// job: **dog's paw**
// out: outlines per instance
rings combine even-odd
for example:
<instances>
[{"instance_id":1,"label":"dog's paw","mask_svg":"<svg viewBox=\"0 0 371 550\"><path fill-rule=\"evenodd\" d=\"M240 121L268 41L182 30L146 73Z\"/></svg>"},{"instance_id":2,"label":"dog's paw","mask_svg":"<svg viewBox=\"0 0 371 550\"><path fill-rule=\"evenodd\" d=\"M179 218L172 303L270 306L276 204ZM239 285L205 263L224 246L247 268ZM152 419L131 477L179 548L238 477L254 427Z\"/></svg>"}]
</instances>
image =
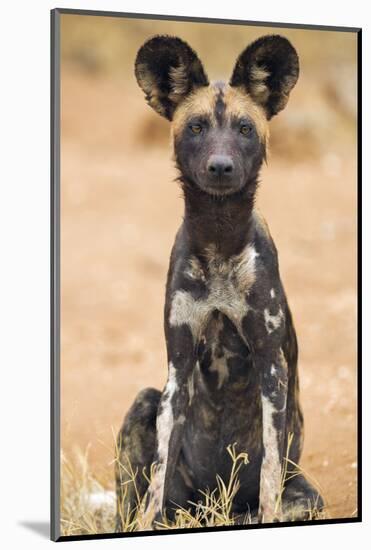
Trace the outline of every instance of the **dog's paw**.
<instances>
[{"instance_id":1,"label":"dog's paw","mask_svg":"<svg viewBox=\"0 0 371 550\"><path fill-rule=\"evenodd\" d=\"M257 522L260 523L278 523L283 521L282 514L282 512L277 510L273 508L265 508L261 507L259 510L257 518Z\"/></svg>"},{"instance_id":2,"label":"dog's paw","mask_svg":"<svg viewBox=\"0 0 371 550\"><path fill-rule=\"evenodd\" d=\"M164 527L164 521L161 512L157 512L159 513L156 513L152 521L151 526L152 530L159 531L157 530L162 530Z\"/></svg>"},{"instance_id":3,"label":"dog's paw","mask_svg":"<svg viewBox=\"0 0 371 550\"><path fill-rule=\"evenodd\" d=\"M153 510L144 513L142 517L138 521L138 531L153 531L151 530L157 531L163 529L164 524L163 519L161 512L154 513Z\"/></svg>"}]
</instances>

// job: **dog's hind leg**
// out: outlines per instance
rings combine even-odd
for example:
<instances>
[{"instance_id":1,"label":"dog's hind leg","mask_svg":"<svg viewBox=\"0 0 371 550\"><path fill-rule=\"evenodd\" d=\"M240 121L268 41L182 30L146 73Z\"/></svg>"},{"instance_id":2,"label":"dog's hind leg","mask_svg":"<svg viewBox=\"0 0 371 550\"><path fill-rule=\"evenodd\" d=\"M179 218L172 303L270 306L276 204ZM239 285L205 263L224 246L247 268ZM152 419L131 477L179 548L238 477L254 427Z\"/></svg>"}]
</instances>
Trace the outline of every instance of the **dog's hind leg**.
<instances>
[{"instance_id":1,"label":"dog's hind leg","mask_svg":"<svg viewBox=\"0 0 371 550\"><path fill-rule=\"evenodd\" d=\"M317 519L324 510L324 502L318 490L305 478L303 474L299 474L286 482L282 497L282 517L281 521L285 522Z\"/></svg>"},{"instance_id":2,"label":"dog's hind leg","mask_svg":"<svg viewBox=\"0 0 371 550\"><path fill-rule=\"evenodd\" d=\"M318 491L302 474L299 474L287 481L281 498L281 514L280 521L284 522L305 521L319 519L323 516L325 506L323 499ZM258 507L246 510L243 514L240 509L233 520L235 525L254 524L259 522Z\"/></svg>"},{"instance_id":3,"label":"dog's hind leg","mask_svg":"<svg viewBox=\"0 0 371 550\"><path fill-rule=\"evenodd\" d=\"M144 467L146 475L150 477L150 469L154 458L156 435L156 416L162 392L152 388L148 388L140 391L125 418L117 438L117 453L115 469L117 503L116 518L116 532L122 531L125 525L129 524L133 520L136 510L148 487L148 483L143 472Z\"/></svg>"}]
</instances>

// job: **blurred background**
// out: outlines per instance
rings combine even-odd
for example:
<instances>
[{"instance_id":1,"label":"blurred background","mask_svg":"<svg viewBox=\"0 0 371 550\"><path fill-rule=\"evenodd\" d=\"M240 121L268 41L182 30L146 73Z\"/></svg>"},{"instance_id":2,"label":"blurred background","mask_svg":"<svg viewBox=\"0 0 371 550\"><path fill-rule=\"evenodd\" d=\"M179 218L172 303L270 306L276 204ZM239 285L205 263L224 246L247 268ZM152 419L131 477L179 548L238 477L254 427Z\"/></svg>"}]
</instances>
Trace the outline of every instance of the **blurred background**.
<instances>
[{"instance_id":1,"label":"blurred background","mask_svg":"<svg viewBox=\"0 0 371 550\"><path fill-rule=\"evenodd\" d=\"M164 290L170 250L182 216L182 201L173 164L168 122L150 110L134 78L134 62L137 50L151 35L165 33L182 37L196 50L211 80L229 78L237 56L249 42L266 33L279 33L289 38L299 53L301 74L286 109L272 121L269 163L263 169L257 204L268 222L279 252L281 274L295 321L299 340L301 396L305 421L305 442L302 466L321 485L331 518L356 515L356 130L356 35L352 33L213 24L140 20L95 16L61 15L61 353L62 450L67 457L89 446L89 458L96 478L113 479L114 438L126 412L138 391L147 386L162 387L166 379L166 353L163 332Z\"/></svg>"}]
</instances>

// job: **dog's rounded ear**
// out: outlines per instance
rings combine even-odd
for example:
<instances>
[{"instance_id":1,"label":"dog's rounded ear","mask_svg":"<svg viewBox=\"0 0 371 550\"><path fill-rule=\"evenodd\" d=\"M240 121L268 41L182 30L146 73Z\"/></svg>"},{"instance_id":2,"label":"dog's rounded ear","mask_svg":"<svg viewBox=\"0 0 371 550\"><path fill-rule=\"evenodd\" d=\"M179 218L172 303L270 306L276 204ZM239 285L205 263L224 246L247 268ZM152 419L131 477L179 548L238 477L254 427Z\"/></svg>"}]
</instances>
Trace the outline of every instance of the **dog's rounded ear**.
<instances>
[{"instance_id":1,"label":"dog's rounded ear","mask_svg":"<svg viewBox=\"0 0 371 550\"><path fill-rule=\"evenodd\" d=\"M139 49L135 63L135 73L138 84L145 93L147 102L156 112L170 120L178 104L193 90L201 86L207 86L209 82L202 65L196 54L187 43L178 38L165 35L159 35L150 39Z\"/></svg>"},{"instance_id":2,"label":"dog's rounded ear","mask_svg":"<svg viewBox=\"0 0 371 550\"><path fill-rule=\"evenodd\" d=\"M251 43L238 57L229 85L236 87L243 87L256 103L263 107L266 113L267 119L269 119L283 109L286 105L290 92L296 83L299 73L299 60L296 50L286 38L278 35L266 35Z\"/></svg>"}]
</instances>

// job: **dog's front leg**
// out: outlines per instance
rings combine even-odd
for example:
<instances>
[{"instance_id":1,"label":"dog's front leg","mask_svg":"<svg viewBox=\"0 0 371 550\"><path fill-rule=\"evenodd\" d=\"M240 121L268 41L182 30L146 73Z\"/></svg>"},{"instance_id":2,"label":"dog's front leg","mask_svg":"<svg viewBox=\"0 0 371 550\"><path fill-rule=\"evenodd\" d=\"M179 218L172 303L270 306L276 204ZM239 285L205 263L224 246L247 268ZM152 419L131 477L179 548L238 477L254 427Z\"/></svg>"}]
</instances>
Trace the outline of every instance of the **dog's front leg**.
<instances>
[{"instance_id":1,"label":"dog's front leg","mask_svg":"<svg viewBox=\"0 0 371 550\"><path fill-rule=\"evenodd\" d=\"M156 449L151 480L147 495L146 509L143 516L142 529L155 528L155 522L161 519L168 496L169 486L174 474L180 450L184 425L190 401L190 391L195 361L194 345L192 335L187 326L172 327L168 326L166 332L168 355L168 378L160 401L157 418L157 426Z\"/></svg>"},{"instance_id":2,"label":"dog's front leg","mask_svg":"<svg viewBox=\"0 0 371 550\"><path fill-rule=\"evenodd\" d=\"M261 378L262 419L263 429L263 449L264 451L260 479L259 512L259 521L268 523L281 520L281 513L282 469L286 426L287 380L288 382L287 364L281 348L276 351L265 351L257 354L255 363L260 372Z\"/></svg>"}]
</instances>

